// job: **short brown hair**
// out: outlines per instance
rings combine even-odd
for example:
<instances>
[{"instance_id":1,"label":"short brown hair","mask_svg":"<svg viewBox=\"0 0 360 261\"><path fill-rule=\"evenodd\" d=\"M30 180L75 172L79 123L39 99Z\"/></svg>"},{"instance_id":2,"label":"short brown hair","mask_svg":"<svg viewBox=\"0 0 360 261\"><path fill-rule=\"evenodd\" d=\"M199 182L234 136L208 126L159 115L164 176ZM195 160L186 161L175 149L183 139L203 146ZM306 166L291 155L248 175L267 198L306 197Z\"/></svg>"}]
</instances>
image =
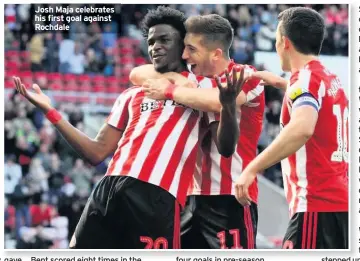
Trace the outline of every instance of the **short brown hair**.
<instances>
[{"instance_id":1,"label":"short brown hair","mask_svg":"<svg viewBox=\"0 0 360 261\"><path fill-rule=\"evenodd\" d=\"M210 15L194 16L189 17L186 21L185 26L188 33L192 33L202 35L205 39L204 44L209 48L214 48L213 44L220 44L220 47L224 52L227 56L229 54L229 50L232 44L234 36L234 31L229 21L219 15L215 14L208 14Z\"/></svg>"},{"instance_id":2,"label":"short brown hair","mask_svg":"<svg viewBox=\"0 0 360 261\"><path fill-rule=\"evenodd\" d=\"M310 8L304 7L294 7L285 10L279 14L278 19L283 24L279 27L281 35L288 37L296 49L298 51L303 54L310 55L319 55L322 45L324 39L325 31L325 25L323 17L319 13L314 10Z\"/></svg>"}]
</instances>

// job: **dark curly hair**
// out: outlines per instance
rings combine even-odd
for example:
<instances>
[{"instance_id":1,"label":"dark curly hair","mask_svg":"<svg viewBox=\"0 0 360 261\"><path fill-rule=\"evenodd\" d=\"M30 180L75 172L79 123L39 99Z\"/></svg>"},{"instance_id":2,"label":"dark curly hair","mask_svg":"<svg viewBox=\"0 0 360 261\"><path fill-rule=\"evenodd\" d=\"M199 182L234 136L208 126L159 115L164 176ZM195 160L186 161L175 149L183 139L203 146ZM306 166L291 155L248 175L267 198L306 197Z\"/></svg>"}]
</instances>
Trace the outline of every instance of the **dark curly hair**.
<instances>
[{"instance_id":1,"label":"dark curly hair","mask_svg":"<svg viewBox=\"0 0 360 261\"><path fill-rule=\"evenodd\" d=\"M157 9L153 9L148 11L148 12L145 16L141 24L141 27L143 32L143 36L146 38L148 37L149 29L154 26L160 24L166 24L170 25L179 31L181 38L185 38L186 31L184 23L186 19L185 15L182 12L172 8L163 6L158 6Z\"/></svg>"}]
</instances>

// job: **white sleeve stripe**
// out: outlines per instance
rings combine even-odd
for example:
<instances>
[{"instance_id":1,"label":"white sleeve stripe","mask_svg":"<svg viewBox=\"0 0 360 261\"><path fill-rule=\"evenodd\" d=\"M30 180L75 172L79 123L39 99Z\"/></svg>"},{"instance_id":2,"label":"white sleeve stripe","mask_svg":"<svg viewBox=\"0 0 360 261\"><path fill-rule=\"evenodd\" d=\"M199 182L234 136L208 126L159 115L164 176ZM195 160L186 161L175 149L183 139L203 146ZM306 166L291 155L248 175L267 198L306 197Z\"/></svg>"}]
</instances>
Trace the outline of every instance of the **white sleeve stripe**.
<instances>
[{"instance_id":1,"label":"white sleeve stripe","mask_svg":"<svg viewBox=\"0 0 360 261\"><path fill-rule=\"evenodd\" d=\"M244 73L248 73L255 72L255 70L249 66L247 65L246 64L244 71Z\"/></svg>"},{"instance_id":2,"label":"white sleeve stripe","mask_svg":"<svg viewBox=\"0 0 360 261\"><path fill-rule=\"evenodd\" d=\"M246 97L247 101L248 102L254 99L260 95L264 90L264 86L263 86L259 84L255 88L248 92Z\"/></svg>"},{"instance_id":3,"label":"white sleeve stripe","mask_svg":"<svg viewBox=\"0 0 360 261\"><path fill-rule=\"evenodd\" d=\"M117 126L124 112L125 109L126 111L125 105L130 98L135 94L136 94L141 91L141 88L138 89L134 91L132 90L127 91L124 95L124 93L120 94L120 95L116 101L112 109L111 114L108 120L108 122L110 125Z\"/></svg>"},{"instance_id":4,"label":"white sleeve stripe","mask_svg":"<svg viewBox=\"0 0 360 261\"><path fill-rule=\"evenodd\" d=\"M321 107L322 103L322 99L325 95L326 91L325 90L325 85L323 81L321 81L319 90L318 91L318 97L319 107Z\"/></svg>"},{"instance_id":5,"label":"white sleeve stripe","mask_svg":"<svg viewBox=\"0 0 360 261\"><path fill-rule=\"evenodd\" d=\"M298 79L299 87L301 88L302 92L302 93L309 92L309 88L311 77L311 71L307 69L301 69L299 73Z\"/></svg>"}]
</instances>

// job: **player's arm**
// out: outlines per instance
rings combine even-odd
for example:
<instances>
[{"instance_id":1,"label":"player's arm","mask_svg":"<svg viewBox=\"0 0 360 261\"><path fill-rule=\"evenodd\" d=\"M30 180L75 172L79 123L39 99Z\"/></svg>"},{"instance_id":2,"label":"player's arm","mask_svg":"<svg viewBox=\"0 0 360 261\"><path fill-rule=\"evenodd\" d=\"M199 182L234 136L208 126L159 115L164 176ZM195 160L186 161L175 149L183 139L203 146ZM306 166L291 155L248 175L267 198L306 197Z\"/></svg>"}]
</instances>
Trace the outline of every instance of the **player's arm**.
<instances>
[{"instance_id":1,"label":"player's arm","mask_svg":"<svg viewBox=\"0 0 360 261\"><path fill-rule=\"evenodd\" d=\"M129 75L129 78L132 84L139 86L140 86L148 79L157 79L162 77L162 74L155 71L153 64L146 64L133 68L131 71Z\"/></svg>"},{"instance_id":2,"label":"player's arm","mask_svg":"<svg viewBox=\"0 0 360 261\"><path fill-rule=\"evenodd\" d=\"M206 88L185 88L182 86L178 86L172 91L173 100L179 103L187 106L194 109L207 112L222 112L222 105L219 99L219 89L215 88L208 89ZM241 91L236 98L235 105L239 106L243 105L246 101L246 97L245 92Z\"/></svg>"},{"instance_id":3,"label":"player's arm","mask_svg":"<svg viewBox=\"0 0 360 261\"><path fill-rule=\"evenodd\" d=\"M217 147L218 152L223 156L227 158L232 156L235 151L236 146L239 136L239 127L236 123L236 117L231 116L235 114L229 106L226 113L230 115L225 117L223 113L220 121L215 121L210 124L210 129L212 137Z\"/></svg>"},{"instance_id":4,"label":"player's arm","mask_svg":"<svg viewBox=\"0 0 360 261\"><path fill-rule=\"evenodd\" d=\"M249 169L251 173L259 173L282 160L298 151L312 136L315 129L318 117L318 111L314 106L306 103L299 103L298 107L293 109L290 122L286 125L280 133L270 145L249 164L247 168Z\"/></svg>"},{"instance_id":5,"label":"player's arm","mask_svg":"<svg viewBox=\"0 0 360 261\"><path fill-rule=\"evenodd\" d=\"M242 68L238 78L234 67L231 80L227 71L225 73L227 80L227 84L225 87L221 84L220 79L216 76L216 81L218 86L219 94L219 99L221 104L220 118L218 122L214 117L213 121L209 117L210 122L211 121L210 125L211 133L220 154L225 157L230 157L234 153L239 137L239 125L237 121L237 111L236 98L240 92L243 86L244 82L244 68ZM208 116L213 114L209 113Z\"/></svg>"},{"instance_id":6,"label":"player's arm","mask_svg":"<svg viewBox=\"0 0 360 261\"><path fill-rule=\"evenodd\" d=\"M220 112L221 108L221 104L219 100L219 90L215 88L198 88L195 83L178 73L171 72L162 74L158 73L154 70L153 65L145 65L134 68L130 74L130 79L133 84L140 85L144 87L145 94L150 98L158 100L171 99L177 102L193 109L208 112ZM236 104L239 106L243 105L246 101L246 96L244 92L240 92L236 100Z\"/></svg>"},{"instance_id":7,"label":"player's arm","mask_svg":"<svg viewBox=\"0 0 360 261\"><path fill-rule=\"evenodd\" d=\"M116 150L118 141L119 141L122 135L122 131L105 123L97 135L95 139L92 139L77 129L64 119L60 119L54 125L59 131L72 148L73 147L78 154L93 165L97 165L102 161L110 154ZM34 84L33 88L35 92L29 92L18 77L14 77L14 81L18 92L20 93L32 103L46 114L54 108L51 105L50 100L40 89L38 85Z\"/></svg>"},{"instance_id":8,"label":"player's arm","mask_svg":"<svg viewBox=\"0 0 360 261\"><path fill-rule=\"evenodd\" d=\"M161 79L157 79L147 80L143 85L146 96L153 99L159 100L170 99L175 101L188 107L198 110L206 112L220 112L222 106L219 100L219 89L210 87L211 88L188 88L183 85L173 84L168 80L163 78ZM241 91L236 99L236 105L239 106L243 105L246 101L246 97L245 93Z\"/></svg>"},{"instance_id":9,"label":"player's arm","mask_svg":"<svg viewBox=\"0 0 360 261\"><path fill-rule=\"evenodd\" d=\"M256 78L262 80L262 84L264 85L268 85L281 89L286 90L286 89L288 85L288 80L285 79L280 76L277 75L268 71L255 71L253 72L246 77L249 79Z\"/></svg>"},{"instance_id":10,"label":"player's arm","mask_svg":"<svg viewBox=\"0 0 360 261\"><path fill-rule=\"evenodd\" d=\"M270 145L252 161L247 165L242 174L235 183L235 196L240 203L245 206L251 204L252 199L249 197L248 190L249 187L256 177L256 175L262 172L266 169L293 154L306 144L305 143L313 136L318 117L318 106L317 101L313 99L314 103L304 102L304 99L296 104L294 103L293 109L289 123L284 127L280 133Z\"/></svg>"},{"instance_id":11,"label":"player's arm","mask_svg":"<svg viewBox=\"0 0 360 261\"><path fill-rule=\"evenodd\" d=\"M196 83L188 79L179 73L171 72L163 73L163 74L155 71L154 66L151 64L145 64L147 65L143 65L133 68L130 73L129 78L132 83L132 84L140 86L144 84L148 79L160 79L164 78L169 80L169 82L172 82L180 86L187 87L196 87Z\"/></svg>"},{"instance_id":12,"label":"player's arm","mask_svg":"<svg viewBox=\"0 0 360 261\"><path fill-rule=\"evenodd\" d=\"M258 174L269 167L290 156L300 149L312 136L315 130L318 118L318 113L321 108L321 100L324 95L324 91L321 90L320 81L314 77L309 81L298 80L286 94L288 99L292 101L292 105L290 119L289 123L282 129L280 133L270 145L251 162L248 165L244 170L241 175L235 183L235 196L242 205L249 205L251 201L248 193L248 189Z\"/></svg>"},{"instance_id":13,"label":"player's arm","mask_svg":"<svg viewBox=\"0 0 360 261\"><path fill-rule=\"evenodd\" d=\"M310 82L299 78L286 94L288 99L292 102L290 120L273 142L257 157L246 167L258 173L273 165L296 152L298 150L310 139L314 132L317 123L318 113L321 108L321 104L322 98L325 94L325 90L321 87L320 80L317 76L312 76Z\"/></svg>"},{"instance_id":14,"label":"player's arm","mask_svg":"<svg viewBox=\"0 0 360 261\"><path fill-rule=\"evenodd\" d=\"M54 125L68 143L81 157L89 162L93 165L97 165L103 161L107 157L111 154L115 152L118 142L121 138L123 131L120 130L106 123L102 126L96 137L92 139L73 126L66 120L63 119Z\"/></svg>"}]
</instances>

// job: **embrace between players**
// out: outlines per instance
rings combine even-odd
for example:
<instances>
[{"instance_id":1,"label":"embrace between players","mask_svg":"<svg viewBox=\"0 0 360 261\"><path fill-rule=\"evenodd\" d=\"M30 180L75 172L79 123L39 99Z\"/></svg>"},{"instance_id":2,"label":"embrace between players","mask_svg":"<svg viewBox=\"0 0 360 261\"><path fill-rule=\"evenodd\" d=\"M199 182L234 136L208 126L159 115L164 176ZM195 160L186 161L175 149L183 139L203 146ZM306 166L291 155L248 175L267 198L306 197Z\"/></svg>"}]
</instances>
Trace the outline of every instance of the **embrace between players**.
<instances>
[{"instance_id":1,"label":"embrace between players","mask_svg":"<svg viewBox=\"0 0 360 261\"><path fill-rule=\"evenodd\" d=\"M325 69L318 59L324 35L325 26L322 17L312 9L300 7L287 9L280 14L276 40L276 48L283 70L291 73L290 82L267 71L257 72L252 66L235 64L228 55L233 38L233 30L228 20L218 15L194 16L186 19L182 12L166 7L159 7L148 12L142 23L152 64L135 68L129 77L135 85L120 94L108 118L95 139L91 139L63 119L37 85L33 85L34 92L28 91L19 78L14 76L16 89L31 102L40 108L68 142L83 158L95 165L113 154L106 174L93 190L82 214L70 244L70 248L84 249L185 248L191 249L228 248L256 248L258 191L256 175L281 160L285 191L291 219L283 241L283 247L300 249L323 248L342 249L348 247L348 101L336 76ZM282 110L280 135L257 157L257 144L262 128L264 109L264 83L286 90Z\"/></svg>"}]
</instances>

